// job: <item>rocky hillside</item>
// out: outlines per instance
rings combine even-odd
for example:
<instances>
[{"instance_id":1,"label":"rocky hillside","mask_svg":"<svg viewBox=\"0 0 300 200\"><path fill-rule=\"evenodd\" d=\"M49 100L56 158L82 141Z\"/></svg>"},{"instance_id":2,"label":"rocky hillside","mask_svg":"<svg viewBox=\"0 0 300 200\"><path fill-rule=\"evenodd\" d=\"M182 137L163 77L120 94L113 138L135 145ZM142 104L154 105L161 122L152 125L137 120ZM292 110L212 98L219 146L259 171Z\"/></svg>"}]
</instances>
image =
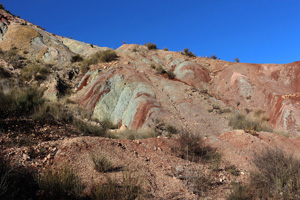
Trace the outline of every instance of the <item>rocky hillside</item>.
<instances>
[{"instance_id":1,"label":"rocky hillside","mask_svg":"<svg viewBox=\"0 0 300 200\"><path fill-rule=\"evenodd\" d=\"M11 163L21 163L22 167L35 169L42 172L48 167L57 167L66 162L73 167L86 185L85 190L80 191L88 198L92 198L94 183L104 183L108 176L94 169L91 155L101 151L114 162L114 168L108 172L119 180L124 180L124 168L129 168L143 178L143 198L152 199L195 199L205 196L224 200L230 192L233 180L244 183L250 178L249 172L258 167L251 161L256 154L272 147L277 147L288 153L299 153L300 109L299 105L300 95L300 62L281 65L277 64L254 64L224 61L211 58L194 56L187 48L182 53L156 49L154 44L141 45L133 44L125 44L115 50L81 42L46 32L43 28L15 16L0 8L0 103L1 122L0 127L1 137L0 146L5 158ZM14 107L5 95L17 98L14 91L20 91L30 87L39 88L43 100L27 106L26 114L19 112L21 101ZM189 158L189 144L185 153L178 152L184 145L184 138L192 137L191 141L199 139L205 147L202 152L212 153L213 160L203 162ZM206 179L199 184L207 189L196 188L197 184L193 180L199 176L199 171ZM44 198L46 189L39 185L41 193L39 199ZM241 174L238 178L229 170L230 166ZM193 138L190 134L202 137ZM211 184L205 185L209 178ZM36 98L40 93L33 93ZM32 95L25 102L33 99ZM10 110L4 109L11 106Z\"/></svg>"}]
</instances>

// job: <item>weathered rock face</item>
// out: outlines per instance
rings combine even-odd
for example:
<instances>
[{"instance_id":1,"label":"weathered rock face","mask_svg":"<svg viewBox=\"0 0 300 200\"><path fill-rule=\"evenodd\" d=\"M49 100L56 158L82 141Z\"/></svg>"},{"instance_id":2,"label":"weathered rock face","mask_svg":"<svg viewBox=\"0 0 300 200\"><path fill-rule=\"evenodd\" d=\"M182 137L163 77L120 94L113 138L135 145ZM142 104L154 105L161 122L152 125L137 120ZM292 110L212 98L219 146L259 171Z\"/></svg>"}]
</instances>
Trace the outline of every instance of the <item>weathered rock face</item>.
<instances>
[{"instance_id":1,"label":"weathered rock face","mask_svg":"<svg viewBox=\"0 0 300 200\"><path fill-rule=\"evenodd\" d=\"M242 109L261 110L265 111L266 117L270 119L270 123L274 125L274 127L281 128L297 135L299 127L299 95L299 70L300 66L299 62L289 64L282 65L266 64L234 64L226 67L217 73L213 81L215 83L210 86L214 92L222 96L222 98L232 106ZM239 106L237 106L237 102L239 102ZM216 67L214 70L218 70Z\"/></svg>"},{"instance_id":2,"label":"weathered rock face","mask_svg":"<svg viewBox=\"0 0 300 200\"><path fill-rule=\"evenodd\" d=\"M137 45L124 45L116 50L119 56L119 60L106 69L105 64L101 64L91 67L93 68L78 80L78 92L75 96L76 101L85 108L92 112L94 117L100 120L109 119L114 123L120 126L125 125L130 128L137 129L150 127L155 125L155 122L162 120L168 123L173 124L179 128L186 128L196 133L205 126L213 126L213 114L207 113L209 105L205 102L201 102L202 98L199 90L210 81L209 71L200 64L186 59L184 55L178 58L178 53L161 51L162 50L150 51L145 47ZM227 126L222 117L217 116L220 118L220 125L212 128L205 133L217 135L221 133L223 129L227 130ZM176 75L176 79L169 79L166 74L158 74L155 69L151 68L151 65L159 66L163 67L165 71L171 71ZM213 98L211 101L219 101ZM196 86L198 89L193 90ZM223 104L220 100L218 103Z\"/></svg>"},{"instance_id":3,"label":"weathered rock face","mask_svg":"<svg viewBox=\"0 0 300 200\"><path fill-rule=\"evenodd\" d=\"M8 51L12 48L16 48L20 54L31 59L39 60L44 62L58 66L65 66L70 65L70 61L72 56L79 54L83 56L87 56L99 51L107 50L108 48L103 47L99 47L95 45L88 44L74 40L51 34L47 32L42 28L31 23L25 20L14 17L10 14L3 10L0 10L0 48L3 50Z\"/></svg>"},{"instance_id":4,"label":"weathered rock face","mask_svg":"<svg viewBox=\"0 0 300 200\"><path fill-rule=\"evenodd\" d=\"M254 112L260 110L264 111L265 119L269 120L273 127L297 134L300 116L298 102L299 96L298 82L299 62L285 65L234 63L204 58L190 58L179 53L158 50L150 51L145 47L137 45L124 45L116 50L120 56L119 61L108 67L108 69L103 69L103 65L96 66L78 81L80 92L76 95L79 103L84 107L90 110L96 118L102 120L107 118L120 125L124 124L129 127L136 129L147 126L155 120L152 116L160 116L170 123L174 122L181 127L197 132L206 127L211 127L203 133L217 135L228 128L223 117L216 116L220 121L219 125L214 126L215 116L206 111L214 104L218 104L223 108L229 107L243 111L246 109ZM167 71L171 71L176 75L175 79L168 79L167 74L157 74L155 70L150 68L150 65L161 66ZM202 90L209 90L208 98L201 94ZM141 92L143 93L142 98L138 97Z\"/></svg>"},{"instance_id":5,"label":"weathered rock face","mask_svg":"<svg viewBox=\"0 0 300 200\"><path fill-rule=\"evenodd\" d=\"M260 110L264 112L264 116L274 128L278 128L299 135L300 113L299 105L300 93L299 89L300 77L300 62L282 65L270 64L258 64L236 63L197 57L192 58L180 53L158 50L148 50L145 46L135 45L124 45L116 50L119 57L116 61L92 66L86 74L81 74L75 81L77 90L73 98L84 108L91 112L94 118L101 120L108 119L119 126L124 125L134 129L147 128L155 125L155 121L163 121L189 131L211 135L219 135L225 131L231 130L227 126L229 114L224 114L221 109L256 111ZM14 17L3 10L0 10L0 48L8 52L14 46L22 56L54 65L58 71L56 73L61 77L66 66L70 66L72 56L79 54L83 56L88 56L96 52L109 49L50 34L39 27L25 20ZM46 96L52 99L56 99L56 84L48 79ZM153 66L162 67L167 73L158 74ZM175 79L170 79L167 74L173 72Z\"/></svg>"}]
</instances>

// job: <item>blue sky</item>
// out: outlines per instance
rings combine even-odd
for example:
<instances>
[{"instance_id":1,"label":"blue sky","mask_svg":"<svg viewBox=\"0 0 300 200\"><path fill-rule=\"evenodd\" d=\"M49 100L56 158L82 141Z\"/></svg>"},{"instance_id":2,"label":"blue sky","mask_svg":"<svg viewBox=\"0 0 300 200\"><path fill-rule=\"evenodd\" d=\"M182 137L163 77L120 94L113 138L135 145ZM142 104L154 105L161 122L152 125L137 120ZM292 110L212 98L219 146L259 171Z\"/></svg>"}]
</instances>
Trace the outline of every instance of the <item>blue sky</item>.
<instances>
[{"instance_id":1,"label":"blue sky","mask_svg":"<svg viewBox=\"0 0 300 200\"><path fill-rule=\"evenodd\" d=\"M130 43L143 44L149 42L156 43L159 49L165 47L173 51L179 51L188 48L198 56L205 56L216 55L223 60L232 61L237 57L243 62L254 63L276 63L283 64L300 60L300 0L294 0L183 0L113 0L109 1L95 0L78 1L58 0L2 0L1 3L14 14L43 27L49 32L100 46L107 46L115 49L122 45L123 41Z\"/></svg>"}]
</instances>

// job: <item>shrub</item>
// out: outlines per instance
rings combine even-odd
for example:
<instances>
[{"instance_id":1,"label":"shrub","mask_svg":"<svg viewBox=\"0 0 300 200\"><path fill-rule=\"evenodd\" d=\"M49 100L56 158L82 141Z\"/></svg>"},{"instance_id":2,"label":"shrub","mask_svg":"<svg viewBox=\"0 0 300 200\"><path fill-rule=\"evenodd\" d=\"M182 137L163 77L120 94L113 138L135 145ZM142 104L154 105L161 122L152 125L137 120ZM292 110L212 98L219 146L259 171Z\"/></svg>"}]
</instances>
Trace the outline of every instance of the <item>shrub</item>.
<instances>
[{"instance_id":1,"label":"shrub","mask_svg":"<svg viewBox=\"0 0 300 200\"><path fill-rule=\"evenodd\" d=\"M233 187L230 194L226 197L226 200L249 200L253 199L253 196L252 196L248 186L247 185L245 186L239 183L235 183L234 185L233 183Z\"/></svg>"},{"instance_id":2,"label":"shrub","mask_svg":"<svg viewBox=\"0 0 300 200\"><path fill-rule=\"evenodd\" d=\"M49 102L46 102L38 107L33 114L32 117L34 121L37 121L42 124L47 124L55 123L55 120L65 123L72 123L73 121L73 114L65 108L62 104Z\"/></svg>"},{"instance_id":3,"label":"shrub","mask_svg":"<svg viewBox=\"0 0 300 200\"><path fill-rule=\"evenodd\" d=\"M211 55L210 57L211 59L215 59L216 61L217 57L216 55Z\"/></svg>"},{"instance_id":4,"label":"shrub","mask_svg":"<svg viewBox=\"0 0 300 200\"><path fill-rule=\"evenodd\" d=\"M107 130L108 129L114 129L119 128L108 119L104 119L104 120L100 122L101 125L103 129Z\"/></svg>"},{"instance_id":5,"label":"shrub","mask_svg":"<svg viewBox=\"0 0 300 200\"><path fill-rule=\"evenodd\" d=\"M143 192L141 188L142 183L140 178L138 176L134 176L132 172L128 171L123 173L123 175L121 183L119 184L116 179L112 179L108 177L107 178L107 183L105 184L93 185L91 191L91 199L94 200L101 200L114 199L129 200L133 200L137 199L142 198L143 194Z\"/></svg>"},{"instance_id":6,"label":"shrub","mask_svg":"<svg viewBox=\"0 0 300 200\"><path fill-rule=\"evenodd\" d=\"M81 67L80 65L80 72L84 74L88 72L90 68L87 66L82 65Z\"/></svg>"},{"instance_id":7,"label":"shrub","mask_svg":"<svg viewBox=\"0 0 300 200\"><path fill-rule=\"evenodd\" d=\"M179 134L179 138L177 140L179 144L179 149L175 150L178 156L184 159L185 159L196 162L200 160L213 161L215 161L215 159L220 159L220 155L216 152L216 150L209 146L205 146L202 137L198 135L193 134L184 131Z\"/></svg>"},{"instance_id":8,"label":"shrub","mask_svg":"<svg viewBox=\"0 0 300 200\"><path fill-rule=\"evenodd\" d=\"M114 50L108 50L106 51L100 51L92 55L88 58L83 61L83 66L87 66L99 63L100 62L110 62L117 59L118 56Z\"/></svg>"},{"instance_id":9,"label":"shrub","mask_svg":"<svg viewBox=\"0 0 300 200\"><path fill-rule=\"evenodd\" d=\"M157 137L158 134L157 133L155 130L141 131L130 130L127 130L119 132L118 133L114 135L117 138L126 138L132 140L143 139Z\"/></svg>"},{"instance_id":10,"label":"shrub","mask_svg":"<svg viewBox=\"0 0 300 200\"><path fill-rule=\"evenodd\" d=\"M177 130L174 126L168 125L166 128L167 131L172 134L176 134L177 132Z\"/></svg>"},{"instance_id":11,"label":"shrub","mask_svg":"<svg viewBox=\"0 0 300 200\"><path fill-rule=\"evenodd\" d=\"M102 137L106 136L106 130L102 127L96 126L98 125L93 125L78 119L74 120L73 121L73 125L78 128L78 130L82 132L83 135L102 136Z\"/></svg>"},{"instance_id":12,"label":"shrub","mask_svg":"<svg viewBox=\"0 0 300 200\"><path fill-rule=\"evenodd\" d=\"M96 171L101 172L107 172L112 170L113 168L112 162L108 159L106 155L102 154L98 155L92 155L92 157L91 158L94 164L94 167Z\"/></svg>"},{"instance_id":13,"label":"shrub","mask_svg":"<svg viewBox=\"0 0 300 200\"><path fill-rule=\"evenodd\" d=\"M24 66L23 60L25 59L25 58L19 55L18 52L17 48L13 47L8 51L4 51L0 50L0 54L1 58L3 58L6 62L10 64L15 68L20 68Z\"/></svg>"},{"instance_id":14,"label":"shrub","mask_svg":"<svg viewBox=\"0 0 300 200\"><path fill-rule=\"evenodd\" d=\"M238 64L240 61L238 57L234 59Z\"/></svg>"},{"instance_id":15,"label":"shrub","mask_svg":"<svg viewBox=\"0 0 300 200\"><path fill-rule=\"evenodd\" d=\"M157 48L156 44L150 43L150 42L146 44L146 45L149 50L153 50L157 49Z\"/></svg>"},{"instance_id":16,"label":"shrub","mask_svg":"<svg viewBox=\"0 0 300 200\"><path fill-rule=\"evenodd\" d=\"M206 175L205 175L201 172L199 170L195 178L192 180L193 184L193 192L200 196L203 196L206 191L213 185L213 179L211 175L212 174Z\"/></svg>"},{"instance_id":17,"label":"shrub","mask_svg":"<svg viewBox=\"0 0 300 200\"><path fill-rule=\"evenodd\" d=\"M64 80L58 76L57 84L56 85L57 95L58 97L62 97L66 95L71 93L71 85Z\"/></svg>"},{"instance_id":18,"label":"shrub","mask_svg":"<svg viewBox=\"0 0 300 200\"><path fill-rule=\"evenodd\" d=\"M285 153L279 149L268 149L260 154L256 154L254 157L253 162L259 171L252 173L251 178L251 185L255 186L256 192L260 197L277 196L281 196L285 199L300 199L300 161L292 156Z\"/></svg>"},{"instance_id":19,"label":"shrub","mask_svg":"<svg viewBox=\"0 0 300 200\"><path fill-rule=\"evenodd\" d=\"M225 167L225 170L229 172L230 173L235 176L239 176L240 175L240 171L237 169L235 165L231 165L227 167Z\"/></svg>"},{"instance_id":20,"label":"shrub","mask_svg":"<svg viewBox=\"0 0 300 200\"><path fill-rule=\"evenodd\" d=\"M35 108L37 108L44 103L44 99L42 98L43 92L40 90L34 87L29 87L31 88L15 89L6 94L4 94L1 90L0 93L0 113L1 117L11 116L16 115L20 116L21 115L28 115L33 114Z\"/></svg>"},{"instance_id":21,"label":"shrub","mask_svg":"<svg viewBox=\"0 0 300 200\"><path fill-rule=\"evenodd\" d=\"M18 167L19 168L10 166L6 160L5 161L2 155L0 155L0 199L35 199L37 190L38 190L38 186L34 178L32 173L22 168Z\"/></svg>"},{"instance_id":22,"label":"shrub","mask_svg":"<svg viewBox=\"0 0 300 200\"><path fill-rule=\"evenodd\" d=\"M73 56L72 55L71 61L72 63L79 62L83 61L83 59L81 55L77 54Z\"/></svg>"},{"instance_id":23,"label":"shrub","mask_svg":"<svg viewBox=\"0 0 300 200\"><path fill-rule=\"evenodd\" d=\"M185 48L184 51L184 55L191 57L195 57L194 53L192 52L190 52L188 48Z\"/></svg>"},{"instance_id":24,"label":"shrub","mask_svg":"<svg viewBox=\"0 0 300 200\"><path fill-rule=\"evenodd\" d=\"M5 8L1 3L0 5L0 9L5 10Z\"/></svg>"},{"instance_id":25,"label":"shrub","mask_svg":"<svg viewBox=\"0 0 300 200\"><path fill-rule=\"evenodd\" d=\"M162 49L165 51L169 51L169 49L167 48Z\"/></svg>"},{"instance_id":26,"label":"shrub","mask_svg":"<svg viewBox=\"0 0 300 200\"><path fill-rule=\"evenodd\" d=\"M230 126L234 129L242 129L246 131L252 131L250 130L259 131L257 132L262 131L271 132L273 131L272 128L269 127L263 124L259 121L254 121L247 118L246 117L246 116L241 114L237 114L231 118L229 122L229 126Z\"/></svg>"},{"instance_id":27,"label":"shrub","mask_svg":"<svg viewBox=\"0 0 300 200\"><path fill-rule=\"evenodd\" d=\"M174 79L176 76L173 72L169 70L169 71L166 72L168 76L169 79Z\"/></svg>"},{"instance_id":28,"label":"shrub","mask_svg":"<svg viewBox=\"0 0 300 200\"><path fill-rule=\"evenodd\" d=\"M31 64L21 69L21 79L28 81L32 79L33 78L35 80L44 80L46 79L48 74L50 73L49 69L48 69L44 66L39 65L35 64Z\"/></svg>"},{"instance_id":29,"label":"shrub","mask_svg":"<svg viewBox=\"0 0 300 200\"><path fill-rule=\"evenodd\" d=\"M50 169L47 170L42 174L38 177L38 183L40 187L43 192L43 196L42 199L79 199L83 190L86 187L81 183L81 179L76 175L74 170L67 166L65 166L58 170Z\"/></svg>"},{"instance_id":30,"label":"shrub","mask_svg":"<svg viewBox=\"0 0 300 200\"><path fill-rule=\"evenodd\" d=\"M156 69L155 67L157 74L167 73L166 72L162 66L156 66Z\"/></svg>"},{"instance_id":31,"label":"shrub","mask_svg":"<svg viewBox=\"0 0 300 200\"><path fill-rule=\"evenodd\" d=\"M117 57L117 55L115 51L113 50L108 50L103 52L102 53L101 58L100 58L102 62L110 62L116 59Z\"/></svg>"},{"instance_id":32,"label":"shrub","mask_svg":"<svg viewBox=\"0 0 300 200\"><path fill-rule=\"evenodd\" d=\"M7 78L11 77L10 71L9 73L4 67L0 65L0 78Z\"/></svg>"}]
</instances>

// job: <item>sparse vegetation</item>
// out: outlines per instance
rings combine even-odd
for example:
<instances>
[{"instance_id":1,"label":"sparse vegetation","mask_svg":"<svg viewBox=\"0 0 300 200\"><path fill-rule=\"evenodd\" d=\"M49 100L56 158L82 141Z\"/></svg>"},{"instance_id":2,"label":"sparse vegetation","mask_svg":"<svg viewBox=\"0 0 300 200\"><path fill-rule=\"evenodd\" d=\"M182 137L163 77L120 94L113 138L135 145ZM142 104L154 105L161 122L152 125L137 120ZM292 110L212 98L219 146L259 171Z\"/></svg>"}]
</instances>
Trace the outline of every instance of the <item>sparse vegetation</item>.
<instances>
[{"instance_id":1,"label":"sparse vegetation","mask_svg":"<svg viewBox=\"0 0 300 200\"><path fill-rule=\"evenodd\" d=\"M94 167L96 171L101 172L105 172L103 173L111 171L113 168L113 166L111 160L104 154L97 155L93 154L91 158L94 164Z\"/></svg>"},{"instance_id":2,"label":"sparse vegetation","mask_svg":"<svg viewBox=\"0 0 300 200\"><path fill-rule=\"evenodd\" d=\"M90 124L81 120L77 119L75 119L74 121L73 119L73 124L80 130L83 135L101 136L103 137L106 136L106 129L102 127Z\"/></svg>"},{"instance_id":3,"label":"sparse vegetation","mask_svg":"<svg viewBox=\"0 0 300 200\"><path fill-rule=\"evenodd\" d=\"M66 82L66 81L59 77L58 76L57 85L56 83L57 97L59 97L60 98L71 93L71 88L70 84Z\"/></svg>"},{"instance_id":4,"label":"sparse vegetation","mask_svg":"<svg viewBox=\"0 0 300 200\"><path fill-rule=\"evenodd\" d=\"M258 196L267 198L269 196L280 196L284 199L300 199L300 160L292 156L287 154L279 149L268 149L260 154L256 154L254 157L253 162L259 171L252 173L251 180L251 185L256 187L256 193L258 193Z\"/></svg>"},{"instance_id":5,"label":"sparse vegetation","mask_svg":"<svg viewBox=\"0 0 300 200\"><path fill-rule=\"evenodd\" d=\"M169 133L174 134L176 134L178 132L176 128L175 127L171 125L167 125L166 129Z\"/></svg>"},{"instance_id":6,"label":"sparse vegetation","mask_svg":"<svg viewBox=\"0 0 300 200\"><path fill-rule=\"evenodd\" d=\"M46 79L48 74L50 73L49 69L44 66L36 64L30 64L25 67L21 69L21 79L28 81L32 80L30 79L39 80L44 80Z\"/></svg>"},{"instance_id":7,"label":"sparse vegetation","mask_svg":"<svg viewBox=\"0 0 300 200\"><path fill-rule=\"evenodd\" d=\"M72 55L71 61L72 63L79 62L83 61L83 59L81 55L77 54L73 56Z\"/></svg>"},{"instance_id":8,"label":"sparse vegetation","mask_svg":"<svg viewBox=\"0 0 300 200\"><path fill-rule=\"evenodd\" d=\"M218 167L221 158L220 154L217 153L216 150L209 146L205 146L202 137L198 135L192 134L188 132L183 131L179 134L179 138L177 140L179 144L179 148L175 148L174 150L177 155L182 158L185 159L196 162L201 160L210 162L214 165L212 166L214 169Z\"/></svg>"},{"instance_id":9,"label":"sparse vegetation","mask_svg":"<svg viewBox=\"0 0 300 200\"><path fill-rule=\"evenodd\" d=\"M17 89L12 90L8 93L4 93L0 90L0 115L1 117L12 116L29 115L33 113L35 108L36 108L44 103L44 99L42 97L42 91L36 88L32 87L31 88Z\"/></svg>"},{"instance_id":10,"label":"sparse vegetation","mask_svg":"<svg viewBox=\"0 0 300 200\"><path fill-rule=\"evenodd\" d=\"M217 58L217 56L215 55L211 55L210 58L216 60Z\"/></svg>"},{"instance_id":11,"label":"sparse vegetation","mask_svg":"<svg viewBox=\"0 0 300 200\"><path fill-rule=\"evenodd\" d=\"M240 171L237 169L235 165L231 165L226 167L225 166L225 170L229 172L230 173L235 176L239 176L240 175Z\"/></svg>"},{"instance_id":12,"label":"sparse vegetation","mask_svg":"<svg viewBox=\"0 0 300 200\"><path fill-rule=\"evenodd\" d=\"M169 51L169 49L165 47L163 50L165 51Z\"/></svg>"},{"instance_id":13,"label":"sparse vegetation","mask_svg":"<svg viewBox=\"0 0 300 200\"><path fill-rule=\"evenodd\" d=\"M150 43L150 42L145 45L145 47L146 45L149 50L153 50L157 49L157 48L156 44Z\"/></svg>"},{"instance_id":14,"label":"sparse vegetation","mask_svg":"<svg viewBox=\"0 0 300 200\"><path fill-rule=\"evenodd\" d=\"M65 123L72 123L73 121L73 114L62 105L58 103L55 103L47 102L35 108L34 114L32 116L33 120L42 124L51 124L55 122L55 120Z\"/></svg>"},{"instance_id":15,"label":"sparse vegetation","mask_svg":"<svg viewBox=\"0 0 300 200\"><path fill-rule=\"evenodd\" d=\"M195 57L194 53L189 51L189 48L185 48L184 51L184 53L183 54L190 57Z\"/></svg>"},{"instance_id":16,"label":"sparse vegetation","mask_svg":"<svg viewBox=\"0 0 300 200\"><path fill-rule=\"evenodd\" d=\"M149 138L157 137L158 135L158 133L154 130L134 131L136 130L124 130L126 131L121 131L113 135L114 137L119 138L126 138L132 140L144 139Z\"/></svg>"},{"instance_id":17,"label":"sparse vegetation","mask_svg":"<svg viewBox=\"0 0 300 200\"><path fill-rule=\"evenodd\" d=\"M43 199L78 199L81 197L83 189L85 188L84 184L81 183L81 179L77 176L75 171L73 170L68 166L65 166L58 170L50 169L47 170L38 177L38 183L40 187L43 192Z\"/></svg>"},{"instance_id":18,"label":"sparse vegetation","mask_svg":"<svg viewBox=\"0 0 300 200\"><path fill-rule=\"evenodd\" d=\"M272 128L269 127L261 123L261 121L254 121L250 119L248 119L245 115L239 114L237 114L231 118L229 122L229 126L230 126L234 129L242 129L246 131L247 131L251 130L260 132L261 131L271 132L273 131Z\"/></svg>"},{"instance_id":19,"label":"sparse vegetation","mask_svg":"<svg viewBox=\"0 0 300 200\"><path fill-rule=\"evenodd\" d=\"M239 184L235 184L231 193L227 198L228 200L243 199L286 199L284 200L293 199L300 199L300 160L292 156L287 154L279 149L269 149L259 154L254 154L253 162L257 169L257 171L252 172L250 178L250 183L243 185Z\"/></svg>"},{"instance_id":20,"label":"sparse vegetation","mask_svg":"<svg viewBox=\"0 0 300 200\"><path fill-rule=\"evenodd\" d=\"M0 65L0 78L7 78L11 77L11 73L7 71L4 67Z\"/></svg>"},{"instance_id":21,"label":"sparse vegetation","mask_svg":"<svg viewBox=\"0 0 300 200\"><path fill-rule=\"evenodd\" d=\"M31 172L28 171L19 167L14 167L10 166L6 160L5 161L2 155L0 155L0 199L8 200L13 199L34 199L37 191L38 190L38 186Z\"/></svg>"},{"instance_id":22,"label":"sparse vegetation","mask_svg":"<svg viewBox=\"0 0 300 200\"><path fill-rule=\"evenodd\" d=\"M121 183L117 183L119 182L115 179L112 179L108 177L107 178L107 182L106 184L102 184L94 185L93 186L91 190L91 199L94 200L103 200L112 199L129 200L133 200L137 199L142 198L142 197L144 193L141 187L142 183L141 178L138 177L140 176L136 176L130 171L125 171L127 172L123 172L123 177Z\"/></svg>"},{"instance_id":23,"label":"sparse vegetation","mask_svg":"<svg viewBox=\"0 0 300 200\"><path fill-rule=\"evenodd\" d=\"M92 55L88 58L83 60L82 63L83 66L88 66L102 62L110 62L117 59L118 57L115 51L113 50L109 50L105 51L100 51Z\"/></svg>"},{"instance_id":24,"label":"sparse vegetation","mask_svg":"<svg viewBox=\"0 0 300 200\"><path fill-rule=\"evenodd\" d=\"M15 68L21 68L25 65L24 64L23 62L24 58L18 54L17 48L14 47L12 48L8 51L2 51L0 48L0 57L4 59L7 63L9 63Z\"/></svg>"},{"instance_id":25,"label":"sparse vegetation","mask_svg":"<svg viewBox=\"0 0 300 200\"><path fill-rule=\"evenodd\" d=\"M0 9L5 10L5 8L1 3L0 5Z\"/></svg>"},{"instance_id":26,"label":"sparse vegetation","mask_svg":"<svg viewBox=\"0 0 300 200\"><path fill-rule=\"evenodd\" d=\"M211 174L207 175L204 174L200 171L199 170L195 178L192 180L193 184L193 192L197 194L199 196L204 196L204 194L213 184L213 180L211 176Z\"/></svg>"},{"instance_id":27,"label":"sparse vegetation","mask_svg":"<svg viewBox=\"0 0 300 200\"><path fill-rule=\"evenodd\" d=\"M234 59L238 64L240 61L238 57Z\"/></svg>"},{"instance_id":28,"label":"sparse vegetation","mask_svg":"<svg viewBox=\"0 0 300 200\"><path fill-rule=\"evenodd\" d=\"M253 199L253 197L248 187L249 186L245 186L240 183L235 183L231 186L233 187L230 194L226 197L226 200L249 200Z\"/></svg>"},{"instance_id":29,"label":"sparse vegetation","mask_svg":"<svg viewBox=\"0 0 300 200\"><path fill-rule=\"evenodd\" d=\"M169 79L173 79L177 76L170 70L166 72L168 76Z\"/></svg>"},{"instance_id":30,"label":"sparse vegetation","mask_svg":"<svg viewBox=\"0 0 300 200\"><path fill-rule=\"evenodd\" d=\"M167 73L166 72L162 66L156 66L156 69L155 67L157 74Z\"/></svg>"}]
</instances>

